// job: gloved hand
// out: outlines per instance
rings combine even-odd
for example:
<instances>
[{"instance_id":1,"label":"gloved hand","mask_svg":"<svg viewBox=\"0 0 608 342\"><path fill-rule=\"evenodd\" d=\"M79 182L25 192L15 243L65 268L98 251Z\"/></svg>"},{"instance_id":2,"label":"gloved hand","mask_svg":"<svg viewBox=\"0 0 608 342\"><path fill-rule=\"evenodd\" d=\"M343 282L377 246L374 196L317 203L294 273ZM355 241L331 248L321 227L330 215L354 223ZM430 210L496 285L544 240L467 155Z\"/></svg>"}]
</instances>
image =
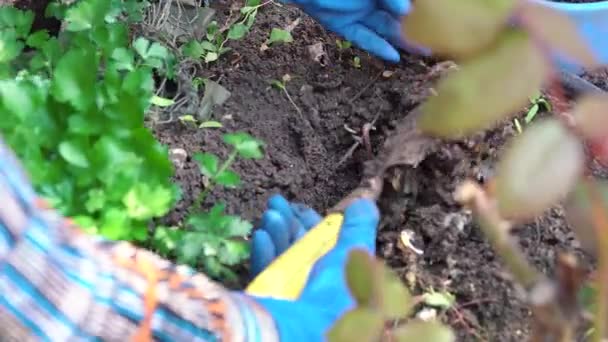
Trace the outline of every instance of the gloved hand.
<instances>
[{"instance_id":1,"label":"gloved hand","mask_svg":"<svg viewBox=\"0 0 608 342\"><path fill-rule=\"evenodd\" d=\"M309 230L318 224L323 219L316 211L305 205L298 203L290 203L283 197L279 195L275 195L270 198L267 204L268 208L263 215L261 221L260 226L253 232L251 251L251 276L255 277L280 255Z\"/></svg>"},{"instance_id":2,"label":"gloved hand","mask_svg":"<svg viewBox=\"0 0 608 342\"><path fill-rule=\"evenodd\" d=\"M419 49L407 43L402 39L400 25L400 18L408 13L411 5L410 0L281 0L285 3L294 4L300 7L307 13L328 29L336 33L357 46L379 57L389 61L396 62L400 60L399 48L423 54L425 50Z\"/></svg>"},{"instance_id":3,"label":"gloved hand","mask_svg":"<svg viewBox=\"0 0 608 342\"><path fill-rule=\"evenodd\" d=\"M319 260L314 265L306 285L300 297L295 301L282 300L269 298L254 298L274 319L282 341L323 341L327 332L337 320L348 310L355 305L345 280L345 265L349 252L356 248L364 249L374 256L376 241L376 231L379 220L379 212L375 204L368 200L358 200L352 204L345 210L343 224L335 247ZM306 208L302 211L302 206L290 204L281 197L273 197L268 205L272 208L267 212L276 212L281 214L283 222L291 222L286 227L295 227L304 229L302 232L313 227L308 223L320 221L320 216L310 209ZM297 233L290 236L297 238L301 233ZM297 213L308 213L303 216ZM291 216L291 220L284 219Z\"/></svg>"}]
</instances>

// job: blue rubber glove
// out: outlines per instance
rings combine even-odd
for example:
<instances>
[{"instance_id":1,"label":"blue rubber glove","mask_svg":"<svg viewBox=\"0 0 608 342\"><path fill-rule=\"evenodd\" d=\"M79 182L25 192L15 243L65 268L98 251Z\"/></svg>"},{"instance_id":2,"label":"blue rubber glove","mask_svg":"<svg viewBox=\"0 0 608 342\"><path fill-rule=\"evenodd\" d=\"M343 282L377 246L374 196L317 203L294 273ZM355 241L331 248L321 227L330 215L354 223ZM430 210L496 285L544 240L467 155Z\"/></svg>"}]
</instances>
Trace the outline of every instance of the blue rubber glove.
<instances>
[{"instance_id":1,"label":"blue rubber glove","mask_svg":"<svg viewBox=\"0 0 608 342\"><path fill-rule=\"evenodd\" d=\"M423 53L423 50L419 50L412 45L408 44L403 40L400 27L400 18L410 12L411 5L410 0L283 0L282 2L298 6L325 27L361 48L376 56L391 62L398 62L400 58L398 48L414 52Z\"/></svg>"},{"instance_id":2,"label":"blue rubber glove","mask_svg":"<svg viewBox=\"0 0 608 342\"><path fill-rule=\"evenodd\" d=\"M267 298L254 298L274 319L282 341L323 341L327 332L343 314L354 306L355 302L348 289L345 279L345 265L349 252L356 248L364 249L374 256L375 251L377 226L379 222L379 212L375 204L368 200L358 200L349 206L344 213L344 219L338 239L335 247L331 250L314 265L309 278L301 296L298 300L292 301Z\"/></svg>"},{"instance_id":3,"label":"blue rubber glove","mask_svg":"<svg viewBox=\"0 0 608 342\"><path fill-rule=\"evenodd\" d=\"M275 259L306 233L309 230L318 224L323 219L316 211L307 206L297 203L290 203L283 197L279 195L274 195L268 201L267 206L268 208L262 217L260 225L253 233L251 249L251 268L250 272L252 277L256 276L263 270Z\"/></svg>"}]
</instances>

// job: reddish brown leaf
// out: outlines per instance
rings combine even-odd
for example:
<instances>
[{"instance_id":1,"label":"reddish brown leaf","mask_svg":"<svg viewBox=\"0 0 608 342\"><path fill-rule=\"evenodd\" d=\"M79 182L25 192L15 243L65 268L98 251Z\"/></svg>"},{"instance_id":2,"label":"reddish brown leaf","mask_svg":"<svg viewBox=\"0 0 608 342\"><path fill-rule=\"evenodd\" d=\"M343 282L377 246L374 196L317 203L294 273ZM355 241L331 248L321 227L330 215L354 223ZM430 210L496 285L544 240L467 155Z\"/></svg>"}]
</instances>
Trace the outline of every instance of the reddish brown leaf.
<instances>
[{"instance_id":1,"label":"reddish brown leaf","mask_svg":"<svg viewBox=\"0 0 608 342\"><path fill-rule=\"evenodd\" d=\"M593 139L599 139L608 136L608 94L603 93L599 94L588 95L579 100L573 110L573 114L576 121L577 128L584 134L586 138Z\"/></svg>"},{"instance_id":2,"label":"reddish brown leaf","mask_svg":"<svg viewBox=\"0 0 608 342\"><path fill-rule=\"evenodd\" d=\"M520 20L525 23L526 28L530 30L535 36L554 50L563 54L587 67L596 67L598 63L590 48L582 40L574 23L566 16L549 7L530 1L520 1L521 7L518 13Z\"/></svg>"}]
</instances>

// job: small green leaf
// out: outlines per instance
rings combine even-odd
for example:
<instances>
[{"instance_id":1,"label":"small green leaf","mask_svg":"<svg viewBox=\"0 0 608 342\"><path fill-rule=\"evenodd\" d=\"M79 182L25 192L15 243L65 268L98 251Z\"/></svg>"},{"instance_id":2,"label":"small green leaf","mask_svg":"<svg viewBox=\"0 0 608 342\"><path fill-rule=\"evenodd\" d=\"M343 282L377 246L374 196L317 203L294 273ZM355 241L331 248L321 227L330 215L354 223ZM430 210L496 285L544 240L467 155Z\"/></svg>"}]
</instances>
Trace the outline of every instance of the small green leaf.
<instances>
[{"instance_id":1,"label":"small green leaf","mask_svg":"<svg viewBox=\"0 0 608 342\"><path fill-rule=\"evenodd\" d=\"M397 342L414 342L418 341L433 342L452 342L456 341L456 337L453 331L448 327L436 322L412 321L403 326L399 327L392 332Z\"/></svg>"},{"instance_id":2,"label":"small green leaf","mask_svg":"<svg viewBox=\"0 0 608 342\"><path fill-rule=\"evenodd\" d=\"M285 90L285 84L282 82L278 80L272 80L270 83L272 84L270 85L280 90Z\"/></svg>"},{"instance_id":3,"label":"small green leaf","mask_svg":"<svg viewBox=\"0 0 608 342\"><path fill-rule=\"evenodd\" d=\"M81 49L71 49L60 59L54 72L51 89L53 96L60 102L66 102L71 104L77 109L83 111L93 104L95 100L97 73L91 70L97 71L97 61L94 55L88 51Z\"/></svg>"},{"instance_id":4,"label":"small green leaf","mask_svg":"<svg viewBox=\"0 0 608 342\"><path fill-rule=\"evenodd\" d=\"M168 107L174 104L176 102L171 99L169 99L157 96L158 95L153 95L150 101L153 105L161 107Z\"/></svg>"},{"instance_id":5,"label":"small green leaf","mask_svg":"<svg viewBox=\"0 0 608 342\"><path fill-rule=\"evenodd\" d=\"M83 168L88 168L90 165L85 151L80 144L73 141L64 141L59 144L58 149L61 156L69 163L75 166Z\"/></svg>"},{"instance_id":6,"label":"small green leaf","mask_svg":"<svg viewBox=\"0 0 608 342\"><path fill-rule=\"evenodd\" d=\"M92 214L101 209L105 206L107 199L105 194L102 189L97 188L89 190L85 204L86 211L90 214Z\"/></svg>"},{"instance_id":7,"label":"small green leaf","mask_svg":"<svg viewBox=\"0 0 608 342\"><path fill-rule=\"evenodd\" d=\"M8 30L4 31L0 29L0 63L7 63L11 61L17 57L21 52L24 46L23 42L17 40L17 37L14 31Z\"/></svg>"},{"instance_id":8,"label":"small green leaf","mask_svg":"<svg viewBox=\"0 0 608 342\"><path fill-rule=\"evenodd\" d=\"M269 45L276 43L288 43L293 42L293 38L292 34L288 31L283 29L277 28L273 28L270 35L268 42Z\"/></svg>"},{"instance_id":9,"label":"small green leaf","mask_svg":"<svg viewBox=\"0 0 608 342\"><path fill-rule=\"evenodd\" d=\"M115 49L112 54L112 59L116 62L118 70L126 70L131 71L134 67L134 55L132 51L124 47L120 47Z\"/></svg>"},{"instance_id":10,"label":"small green leaf","mask_svg":"<svg viewBox=\"0 0 608 342\"><path fill-rule=\"evenodd\" d=\"M181 241L183 233L181 230L162 226L160 226L155 228L154 232L153 241L154 246L156 250L165 255L166 255L174 251L178 247L178 243Z\"/></svg>"},{"instance_id":11,"label":"small green leaf","mask_svg":"<svg viewBox=\"0 0 608 342\"><path fill-rule=\"evenodd\" d=\"M248 244L243 241L237 241L226 240L222 244L218 252L218 258L221 263L226 265L231 266L235 265L241 262L247 258L249 254L249 248Z\"/></svg>"},{"instance_id":12,"label":"small green leaf","mask_svg":"<svg viewBox=\"0 0 608 342\"><path fill-rule=\"evenodd\" d=\"M540 108L538 104L534 104L527 113L525 119L524 119L526 124L529 124L535 117L539 111Z\"/></svg>"},{"instance_id":13,"label":"small green leaf","mask_svg":"<svg viewBox=\"0 0 608 342\"><path fill-rule=\"evenodd\" d=\"M215 176L215 180L217 183L226 187L234 187L238 186L241 182L241 179L239 175L233 171L229 170L225 170Z\"/></svg>"},{"instance_id":14,"label":"small green leaf","mask_svg":"<svg viewBox=\"0 0 608 342\"><path fill-rule=\"evenodd\" d=\"M42 47L46 41L47 42L50 37L48 31L43 29L31 34L27 39L26 42L27 45L34 48L42 48Z\"/></svg>"},{"instance_id":15,"label":"small green leaf","mask_svg":"<svg viewBox=\"0 0 608 342\"><path fill-rule=\"evenodd\" d=\"M93 28L104 24L104 19L111 9L111 1L105 0L82 0L67 9L65 19L68 22L67 31L81 31Z\"/></svg>"},{"instance_id":16,"label":"small green leaf","mask_svg":"<svg viewBox=\"0 0 608 342\"><path fill-rule=\"evenodd\" d=\"M263 157L262 149L264 145L264 143L254 138L250 135L244 132L238 132L236 133L229 133L224 135L223 138L226 143L233 146L237 151L241 157L248 159L259 159Z\"/></svg>"},{"instance_id":17,"label":"small green leaf","mask_svg":"<svg viewBox=\"0 0 608 342\"><path fill-rule=\"evenodd\" d=\"M236 23L238 24L233 25L229 30L227 37L232 40L239 40L243 38L247 33L248 31L248 27L241 23Z\"/></svg>"},{"instance_id":18,"label":"small green leaf","mask_svg":"<svg viewBox=\"0 0 608 342\"><path fill-rule=\"evenodd\" d=\"M138 220L146 220L161 216L167 213L170 209L173 202L173 194L171 190L159 185L152 185L145 183L136 183L125 195L122 201L127 209L129 217Z\"/></svg>"},{"instance_id":19,"label":"small green leaf","mask_svg":"<svg viewBox=\"0 0 608 342\"><path fill-rule=\"evenodd\" d=\"M163 60L167 58L169 53L167 48L163 46L157 42L153 42L147 52L147 58L157 58Z\"/></svg>"},{"instance_id":20,"label":"small green leaf","mask_svg":"<svg viewBox=\"0 0 608 342\"><path fill-rule=\"evenodd\" d=\"M430 97L422 106L422 115L419 121L420 129L430 134L446 138L460 138L494 126L498 122L516 113L528 103L528 98L540 88L548 72L544 57L526 32L513 29L505 32L495 46L490 50L462 64L459 71L454 71L441 80L436 88L438 95Z\"/></svg>"},{"instance_id":21,"label":"small green leaf","mask_svg":"<svg viewBox=\"0 0 608 342\"><path fill-rule=\"evenodd\" d=\"M182 53L186 56L195 59L201 58L201 57L205 52L205 51L202 45L197 41L193 40L185 44L182 48Z\"/></svg>"},{"instance_id":22,"label":"small green leaf","mask_svg":"<svg viewBox=\"0 0 608 342\"><path fill-rule=\"evenodd\" d=\"M192 158L198 163L201 173L207 177L211 178L215 178L215 176L218 171L219 165L219 161L218 157L210 153L203 152L205 153L196 153Z\"/></svg>"},{"instance_id":23,"label":"small green leaf","mask_svg":"<svg viewBox=\"0 0 608 342\"><path fill-rule=\"evenodd\" d=\"M264 145L262 142L256 139L252 139L250 140L246 140L241 143L236 147L239 154L242 158L249 159L259 159L263 158L263 153L262 149Z\"/></svg>"},{"instance_id":24,"label":"small green leaf","mask_svg":"<svg viewBox=\"0 0 608 342\"><path fill-rule=\"evenodd\" d=\"M100 233L106 238L112 240L121 240L129 235L129 220L125 211L117 208L107 208L104 212L100 229Z\"/></svg>"},{"instance_id":25,"label":"small green leaf","mask_svg":"<svg viewBox=\"0 0 608 342\"><path fill-rule=\"evenodd\" d=\"M432 292L424 293L423 297L424 303L430 306L439 307L445 309L452 307L455 302L455 297L451 294L447 292Z\"/></svg>"},{"instance_id":26,"label":"small green leaf","mask_svg":"<svg viewBox=\"0 0 608 342\"><path fill-rule=\"evenodd\" d=\"M219 57L218 53L212 52L210 52L206 54L205 58L205 62L209 63L210 62L216 61Z\"/></svg>"},{"instance_id":27,"label":"small green leaf","mask_svg":"<svg viewBox=\"0 0 608 342\"><path fill-rule=\"evenodd\" d=\"M218 50L218 48L212 43L208 41L202 41L200 44L201 47L205 50L213 52L217 52Z\"/></svg>"},{"instance_id":28,"label":"small green leaf","mask_svg":"<svg viewBox=\"0 0 608 342\"><path fill-rule=\"evenodd\" d=\"M253 225L249 222L237 217L231 219L227 225L227 235L230 237L242 237L246 236L252 231Z\"/></svg>"},{"instance_id":29,"label":"small green leaf","mask_svg":"<svg viewBox=\"0 0 608 342\"><path fill-rule=\"evenodd\" d=\"M583 146L577 137L572 134L558 121L545 119L537 121L527 129L510 144L498 166L496 186L496 196L500 213L505 218L527 219L536 216L565 198L580 177L584 167L585 154Z\"/></svg>"},{"instance_id":30,"label":"small green leaf","mask_svg":"<svg viewBox=\"0 0 608 342\"><path fill-rule=\"evenodd\" d=\"M372 304L374 296L374 284L375 270L373 261L368 253L362 250L354 250L349 255L346 267L346 280L351 293L356 301L359 305L367 307Z\"/></svg>"},{"instance_id":31,"label":"small green leaf","mask_svg":"<svg viewBox=\"0 0 608 342\"><path fill-rule=\"evenodd\" d=\"M179 120L185 123L196 123L196 119L191 115L183 115L179 117Z\"/></svg>"},{"instance_id":32,"label":"small green leaf","mask_svg":"<svg viewBox=\"0 0 608 342\"><path fill-rule=\"evenodd\" d=\"M374 311L368 308L356 308L345 313L334 325L327 334L328 341L333 342L368 341L379 341L383 333L384 321L380 313Z\"/></svg>"},{"instance_id":33,"label":"small green leaf","mask_svg":"<svg viewBox=\"0 0 608 342\"><path fill-rule=\"evenodd\" d=\"M133 43L133 47L140 56L145 59L147 55L147 51L148 51L150 45L150 41L142 37L138 37Z\"/></svg>"},{"instance_id":34,"label":"small green leaf","mask_svg":"<svg viewBox=\"0 0 608 342\"><path fill-rule=\"evenodd\" d=\"M221 128L223 127L222 123L217 121L209 120L210 121L206 121L200 124L199 128Z\"/></svg>"}]
</instances>

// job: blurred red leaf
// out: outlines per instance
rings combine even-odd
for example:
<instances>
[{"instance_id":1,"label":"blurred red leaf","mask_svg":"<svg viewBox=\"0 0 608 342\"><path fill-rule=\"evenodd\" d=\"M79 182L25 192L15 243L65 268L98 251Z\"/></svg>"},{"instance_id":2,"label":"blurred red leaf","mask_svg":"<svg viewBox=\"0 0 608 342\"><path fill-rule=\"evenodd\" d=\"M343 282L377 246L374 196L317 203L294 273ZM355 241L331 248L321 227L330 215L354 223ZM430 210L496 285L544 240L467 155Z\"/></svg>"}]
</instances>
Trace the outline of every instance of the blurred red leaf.
<instances>
[{"instance_id":1,"label":"blurred red leaf","mask_svg":"<svg viewBox=\"0 0 608 342\"><path fill-rule=\"evenodd\" d=\"M526 28L536 37L555 51L559 52L585 66L589 68L597 66L598 63L590 48L582 40L574 23L568 17L557 11L547 6L530 1L520 1L521 6L518 13L520 20L525 23Z\"/></svg>"},{"instance_id":2,"label":"blurred red leaf","mask_svg":"<svg viewBox=\"0 0 608 342\"><path fill-rule=\"evenodd\" d=\"M575 120L576 126L585 137L591 139L602 139L608 136L608 94L594 94L585 96L580 99L572 111Z\"/></svg>"}]
</instances>

